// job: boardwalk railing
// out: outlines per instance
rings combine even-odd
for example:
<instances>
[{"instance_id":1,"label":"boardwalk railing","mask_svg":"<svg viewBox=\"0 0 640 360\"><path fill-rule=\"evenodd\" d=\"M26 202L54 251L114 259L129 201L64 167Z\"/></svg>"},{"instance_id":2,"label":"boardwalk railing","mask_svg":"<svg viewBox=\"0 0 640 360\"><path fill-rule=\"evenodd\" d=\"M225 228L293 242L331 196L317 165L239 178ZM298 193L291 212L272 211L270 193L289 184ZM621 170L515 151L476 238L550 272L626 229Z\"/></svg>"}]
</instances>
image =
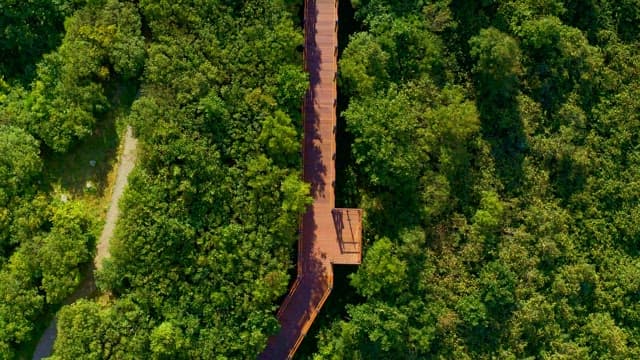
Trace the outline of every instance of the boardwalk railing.
<instances>
[{"instance_id":1,"label":"boardwalk railing","mask_svg":"<svg viewBox=\"0 0 640 360\"><path fill-rule=\"evenodd\" d=\"M318 314L321 309L328 298L333 288L333 275L331 272L327 277L329 285L329 289L323 293L322 297L319 301L317 305L313 310L308 319L302 327L300 335L297 339L291 350L288 355L288 359L292 359L295 354L300 346L305 337Z\"/></svg>"},{"instance_id":2,"label":"boardwalk railing","mask_svg":"<svg viewBox=\"0 0 640 360\"><path fill-rule=\"evenodd\" d=\"M314 201L300 222L298 248L297 276L277 315L281 325L281 331L272 337L259 359L279 360L292 358L324 305L333 288L333 264L359 264L361 260L361 225L362 211L358 209L335 209L335 179L337 104L338 14L338 0L305 0L304 19L305 44L303 53L305 71L310 73L310 86L305 96L302 111L304 122L304 133L302 143L303 179L312 185Z\"/></svg>"},{"instance_id":3,"label":"boardwalk railing","mask_svg":"<svg viewBox=\"0 0 640 360\"><path fill-rule=\"evenodd\" d=\"M338 240L343 253L360 253L362 240L361 237L362 209L344 208L335 208L332 212Z\"/></svg>"}]
</instances>

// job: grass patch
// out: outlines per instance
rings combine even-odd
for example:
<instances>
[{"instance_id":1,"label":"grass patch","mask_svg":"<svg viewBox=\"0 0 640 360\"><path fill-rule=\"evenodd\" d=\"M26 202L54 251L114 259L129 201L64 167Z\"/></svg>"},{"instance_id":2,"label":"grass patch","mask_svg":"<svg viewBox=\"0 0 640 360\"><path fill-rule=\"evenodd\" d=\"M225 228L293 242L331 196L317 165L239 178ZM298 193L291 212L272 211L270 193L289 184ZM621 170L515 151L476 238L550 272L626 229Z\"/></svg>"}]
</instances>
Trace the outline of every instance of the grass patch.
<instances>
[{"instance_id":1,"label":"grass patch","mask_svg":"<svg viewBox=\"0 0 640 360\"><path fill-rule=\"evenodd\" d=\"M116 128L116 117L112 114L108 114L98 125L91 136L85 139L74 147L71 151L65 154L54 153L45 155L44 160L45 168L43 174L44 184L50 194L59 199L83 199L91 209L92 215L99 217L104 217L105 208L108 201L110 175L113 171L117 160L117 151L120 137Z\"/></svg>"},{"instance_id":2,"label":"grass patch","mask_svg":"<svg viewBox=\"0 0 640 360\"><path fill-rule=\"evenodd\" d=\"M82 200L87 204L92 215L99 219L104 219L111 193L111 187L115 180L117 159L120 151L119 146L126 127L125 119L128 114L137 90L136 84L128 84L110 89L113 107L98 122L91 136L84 139L77 144L66 154L48 153L43 156L44 165L43 178L44 191L59 199L66 197L70 199Z\"/></svg>"}]
</instances>

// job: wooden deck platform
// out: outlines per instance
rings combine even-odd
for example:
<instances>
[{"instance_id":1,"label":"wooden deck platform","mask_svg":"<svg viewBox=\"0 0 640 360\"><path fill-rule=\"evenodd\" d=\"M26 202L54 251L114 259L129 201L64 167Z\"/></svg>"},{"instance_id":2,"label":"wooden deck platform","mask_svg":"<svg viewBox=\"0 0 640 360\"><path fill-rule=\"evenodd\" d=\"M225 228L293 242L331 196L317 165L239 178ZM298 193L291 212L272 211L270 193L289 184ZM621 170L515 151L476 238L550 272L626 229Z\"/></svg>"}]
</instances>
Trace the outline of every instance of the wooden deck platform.
<instances>
[{"instance_id":1,"label":"wooden deck platform","mask_svg":"<svg viewBox=\"0 0 640 360\"><path fill-rule=\"evenodd\" d=\"M361 227L362 211L358 209L335 209L335 171L336 145L335 140L337 93L336 85L338 33L338 0L306 0L305 5L305 67L310 77L310 87L303 106L304 118L304 179L311 184L311 190L314 201L303 218L298 247L298 275L288 295L279 309L278 316L282 330L270 340L260 359L276 360L292 358L333 288L333 273L332 264L359 264L361 260Z\"/></svg>"}]
</instances>

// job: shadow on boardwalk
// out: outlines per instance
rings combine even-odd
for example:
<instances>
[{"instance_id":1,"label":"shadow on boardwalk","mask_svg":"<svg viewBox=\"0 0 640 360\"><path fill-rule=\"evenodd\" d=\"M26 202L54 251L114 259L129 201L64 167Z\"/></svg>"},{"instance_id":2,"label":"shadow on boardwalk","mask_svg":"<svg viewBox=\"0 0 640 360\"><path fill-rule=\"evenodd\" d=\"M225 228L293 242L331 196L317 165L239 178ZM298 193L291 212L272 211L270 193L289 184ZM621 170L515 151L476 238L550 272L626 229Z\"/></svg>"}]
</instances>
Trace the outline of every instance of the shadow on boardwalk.
<instances>
[{"instance_id":1,"label":"shadow on boardwalk","mask_svg":"<svg viewBox=\"0 0 640 360\"><path fill-rule=\"evenodd\" d=\"M336 145L335 141L337 94L336 78L337 66L337 0L307 0L305 4L305 63L310 79L310 88L305 99L304 108L304 180L311 184L311 194L314 201L303 218L302 227L298 247L298 273L297 278L279 310L278 317L281 327L280 332L271 338L260 358L272 360L289 359L294 355L333 288L333 264L360 264L360 246L354 247L358 250L351 253L343 252L340 239L351 227L342 223L344 209L338 209L339 214L335 218L335 167ZM354 234L356 243L360 241L360 234ZM358 223L354 228L358 230L362 227Z\"/></svg>"}]
</instances>

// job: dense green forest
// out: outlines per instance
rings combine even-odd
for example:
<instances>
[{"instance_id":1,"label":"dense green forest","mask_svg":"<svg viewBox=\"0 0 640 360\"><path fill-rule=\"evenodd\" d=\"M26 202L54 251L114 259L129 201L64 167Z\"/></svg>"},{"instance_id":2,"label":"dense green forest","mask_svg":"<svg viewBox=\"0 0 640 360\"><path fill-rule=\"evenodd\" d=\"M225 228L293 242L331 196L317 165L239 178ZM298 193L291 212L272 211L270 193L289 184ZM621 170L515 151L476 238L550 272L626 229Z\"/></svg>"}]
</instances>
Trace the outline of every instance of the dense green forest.
<instances>
[{"instance_id":1,"label":"dense green forest","mask_svg":"<svg viewBox=\"0 0 640 360\"><path fill-rule=\"evenodd\" d=\"M640 2L632 0L439 0L351 0L356 18L343 18L339 81L347 150L338 155L342 203L365 209L364 263L350 275L348 292L331 294L347 307L319 326L304 357L319 359L640 359L640 133ZM32 1L0 0L0 213L0 359L31 358L27 353L54 313L58 311L58 335L52 359L254 359L278 328L275 312L294 275L295 247L299 218L310 201L309 186L301 181L302 100L309 81L302 68L302 0L40 0ZM122 214L109 258L95 279L103 296L61 306L86 275L102 223L101 197L122 125L132 125L142 151L121 204ZM75 163L97 157L100 164L88 174ZM86 179L98 183L98 189L85 187Z\"/></svg>"},{"instance_id":2,"label":"dense green forest","mask_svg":"<svg viewBox=\"0 0 640 360\"><path fill-rule=\"evenodd\" d=\"M301 70L301 54L295 50L302 42L301 32L294 25L294 16L282 2L253 0L244 2L140 2L139 10L148 27L147 54L139 97L132 105L130 119L143 146L142 160L132 175L129 189L121 204L124 212L112 250L112 258L98 278L99 286L114 295L114 301L107 306L85 301L64 309L59 318L59 335L53 359L96 358L156 358L179 359L234 358L255 358L278 327L274 314L278 299L287 289L292 246L296 239L297 220L309 200L309 188L300 179L299 143L301 124L299 105L307 85L306 75Z\"/></svg>"},{"instance_id":3,"label":"dense green forest","mask_svg":"<svg viewBox=\"0 0 640 360\"><path fill-rule=\"evenodd\" d=\"M362 301L347 305L346 315L320 331L317 359L430 358L459 359L623 359L640 358L640 247L638 170L640 165L638 100L640 95L640 3L632 1L426 1L352 0L361 29L352 35L340 61L340 78L343 91L350 99L343 115L352 138L352 162L346 170L356 178L350 201L365 208L367 247L363 264L350 279Z\"/></svg>"},{"instance_id":4,"label":"dense green forest","mask_svg":"<svg viewBox=\"0 0 640 360\"><path fill-rule=\"evenodd\" d=\"M0 4L0 46L3 55L0 64L0 359L25 358L37 335L48 322L51 316L80 283L94 252L96 237L100 230L100 198L104 182L94 181L109 171L109 152L116 140L107 138L109 126L119 110L125 82L137 77L143 65L144 51L139 18L132 4L108 3L87 5L74 1L22 1L2 0ZM101 162L91 169L89 159ZM83 140L93 139L91 145Z\"/></svg>"}]
</instances>

